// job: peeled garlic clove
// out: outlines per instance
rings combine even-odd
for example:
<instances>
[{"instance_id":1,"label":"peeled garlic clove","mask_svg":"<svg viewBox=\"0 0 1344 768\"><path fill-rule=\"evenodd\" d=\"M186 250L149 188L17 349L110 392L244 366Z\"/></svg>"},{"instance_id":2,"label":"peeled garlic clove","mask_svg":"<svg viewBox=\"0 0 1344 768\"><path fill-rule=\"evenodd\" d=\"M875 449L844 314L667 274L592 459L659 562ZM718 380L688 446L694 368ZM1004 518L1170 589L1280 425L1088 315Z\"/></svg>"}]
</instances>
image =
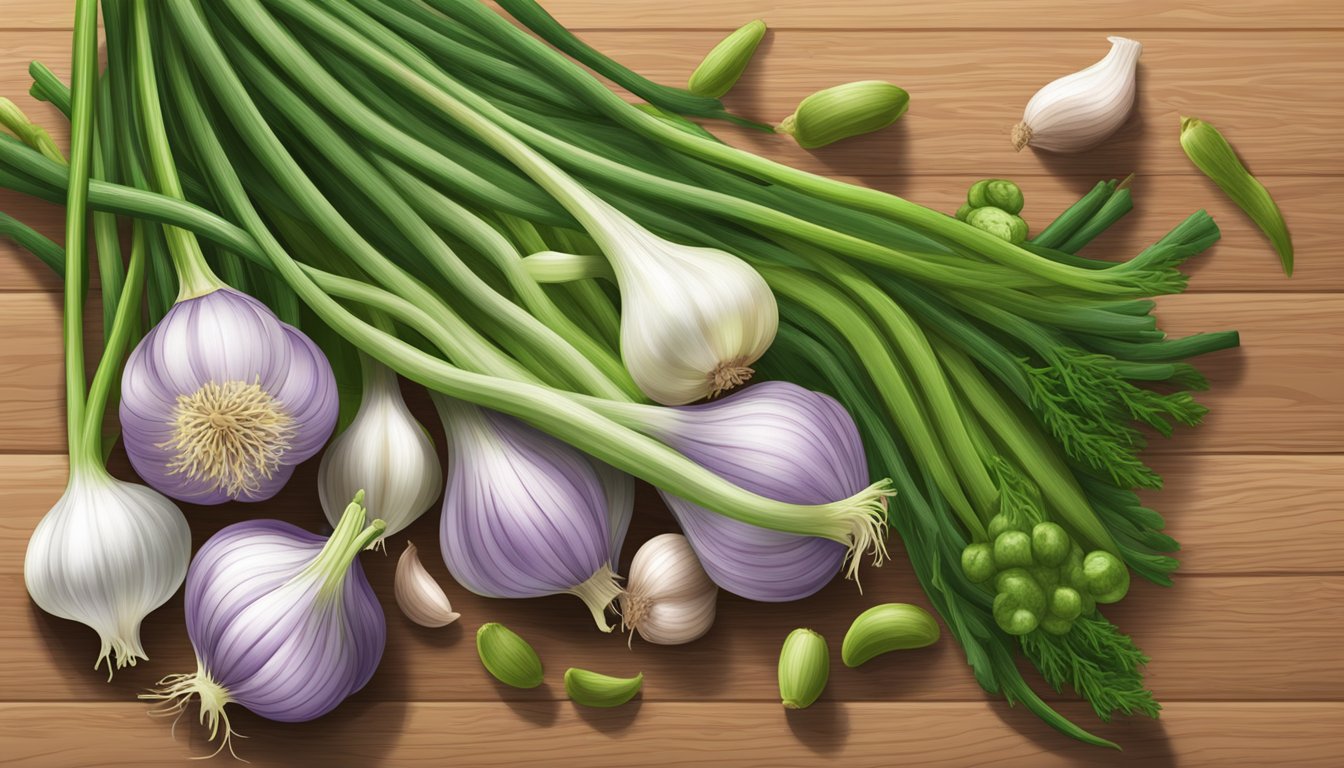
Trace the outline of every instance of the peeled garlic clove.
<instances>
[{"instance_id":1,"label":"peeled garlic clove","mask_svg":"<svg viewBox=\"0 0 1344 768\"><path fill-rule=\"evenodd\" d=\"M908 92L893 84L882 81L871 80L842 84L813 93L800 102L794 113L782 121L778 127L779 132L792 135L800 146L806 149L814 149L848 138L876 131L891 125L906 112L909 102Z\"/></svg>"},{"instance_id":2,"label":"peeled garlic clove","mask_svg":"<svg viewBox=\"0 0 1344 768\"><path fill-rule=\"evenodd\" d=\"M786 709L803 709L814 703L823 691L829 679L829 654L826 640L812 629L798 628L788 635L781 649L778 666L778 683L782 703Z\"/></svg>"},{"instance_id":3,"label":"peeled garlic clove","mask_svg":"<svg viewBox=\"0 0 1344 768\"><path fill-rule=\"evenodd\" d=\"M504 684L523 689L538 687L543 681L543 666L534 648L516 633L501 624L492 622L481 626L477 633L477 649L480 660L490 674Z\"/></svg>"},{"instance_id":4,"label":"peeled garlic clove","mask_svg":"<svg viewBox=\"0 0 1344 768\"><path fill-rule=\"evenodd\" d=\"M937 623L928 612L917 606L901 603L889 603L876 606L863 612L853 621L842 642L842 660L846 666L853 668L860 666L875 657L891 651L920 648L930 645L940 638L940 630Z\"/></svg>"},{"instance_id":5,"label":"peeled garlic clove","mask_svg":"<svg viewBox=\"0 0 1344 768\"><path fill-rule=\"evenodd\" d=\"M620 706L631 700L642 688L643 672L631 678L622 678L610 676L578 668L568 668L564 676L564 684L567 695L576 703L585 706L597 708L608 708Z\"/></svg>"},{"instance_id":6,"label":"peeled garlic clove","mask_svg":"<svg viewBox=\"0 0 1344 768\"><path fill-rule=\"evenodd\" d=\"M1019 151L1026 146L1061 153L1080 152L1096 146L1116 131L1125 121L1132 110L1136 91L1136 69L1142 46L1138 41L1112 35L1106 39L1113 45L1106 56L1088 68L1055 80L1039 90L1028 103L1021 122L1011 131L1014 148Z\"/></svg>"},{"instance_id":7,"label":"peeled garlic clove","mask_svg":"<svg viewBox=\"0 0 1344 768\"><path fill-rule=\"evenodd\" d=\"M744 25L720 41L706 56L692 74L687 84L687 90L694 94L718 99L725 95L739 79L750 62L767 29L766 24L758 19Z\"/></svg>"},{"instance_id":8,"label":"peeled garlic clove","mask_svg":"<svg viewBox=\"0 0 1344 768\"><path fill-rule=\"evenodd\" d=\"M632 561L626 591L619 597L623 627L638 633L647 642L663 645L672 645L690 642L704 635L711 627L715 619L718 588L706 573L684 535L668 533L653 537L640 547Z\"/></svg>"},{"instance_id":9,"label":"peeled garlic clove","mask_svg":"<svg viewBox=\"0 0 1344 768\"><path fill-rule=\"evenodd\" d=\"M446 626L459 618L460 614L453 611L447 596L420 561L416 546L408 540L406 548L399 559L395 575L394 586L395 599L404 614L414 623L431 628Z\"/></svg>"}]
</instances>

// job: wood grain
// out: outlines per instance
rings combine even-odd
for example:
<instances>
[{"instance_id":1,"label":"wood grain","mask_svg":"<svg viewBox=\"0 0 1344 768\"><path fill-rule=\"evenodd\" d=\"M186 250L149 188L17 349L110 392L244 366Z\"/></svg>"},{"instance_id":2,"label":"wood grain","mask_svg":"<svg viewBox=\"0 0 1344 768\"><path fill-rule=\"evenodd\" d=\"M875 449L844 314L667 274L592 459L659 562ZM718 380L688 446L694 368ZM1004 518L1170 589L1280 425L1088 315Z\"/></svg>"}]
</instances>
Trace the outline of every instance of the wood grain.
<instances>
[{"instance_id":1,"label":"wood grain","mask_svg":"<svg viewBox=\"0 0 1344 768\"><path fill-rule=\"evenodd\" d=\"M1147 678L1161 700L1283 698L1331 700L1344 685L1344 658L1335 652L1337 628L1344 619L1344 576L1333 559L1344 545L1344 529L1326 513L1280 516L1249 501L1293 494L1284 486L1316 469L1323 473L1305 482L1315 504L1330 506L1344 491L1344 457L1312 457L1313 463L1297 468L1288 457L1199 457L1179 457L1172 483L1182 482L1181 472L1203 472L1212 482L1178 487L1204 501L1158 506L1170 513L1172 532L1189 552L1205 552L1205 566L1168 589L1138 584L1130 597L1105 612L1152 656ZM360 698L383 700L536 700L564 695L556 684L528 692L501 687L485 675L474 654L473 632L485 620L501 621L529 639L549 665L583 666L616 674L646 673L646 700L774 700L776 647L791 629L805 623L838 644L854 615L877 602L898 601L928 605L899 549L888 566L862 570L863 593L841 578L813 597L792 604L760 604L722 595L716 624L709 637L687 646L665 648L598 633L578 601L569 596L523 601L493 601L471 595L453 583L436 551L438 515L432 511L390 542L388 556L365 555L364 569L388 610L389 644L380 672ZM150 616L143 629L152 661L118 672L112 684L88 669L95 650L95 636L85 627L45 615L31 604L23 588L20 558L0 560L0 647L7 648L11 663L0 666L0 695L44 699L127 699L167 674L195 666L183 628L180 596ZM892 655L855 672L835 665L827 700L978 700L982 697L957 646L947 640L928 649ZM0 484L14 493L13 512L0 522L0 551L21 552L31 529L64 489L63 461L58 457L0 456ZM418 628L401 617L390 598L395 560L404 539L419 543L423 562L448 591L463 620L439 632ZM326 524L313 493L315 468L309 462L276 500L264 506L185 507L198 545L221 526L266 513L317 531ZM655 495L643 488L625 552L625 566L640 541L675 527ZM1233 557L1211 560L1226 540L1260 542L1256 568ZM1268 459L1258 483L1245 477L1244 464ZM1238 575L1253 570L1300 573L1294 577ZM1228 492L1251 497L1237 505L1220 502ZM1302 570L1302 550L1316 554L1313 569ZM1303 528L1323 516L1325 525ZM1298 541L1317 539L1303 549Z\"/></svg>"},{"instance_id":2,"label":"wood grain","mask_svg":"<svg viewBox=\"0 0 1344 768\"><path fill-rule=\"evenodd\" d=\"M1185 267L1192 276L1188 292L1317 291L1344 291L1344 272L1328 257L1337 242L1335 205L1337 178L1308 176L1261 178L1280 199L1293 201L1288 217L1299 259L1292 279L1284 278L1272 249L1253 223L1203 177L1156 175L1134 180L1135 210L1084 251L1100 258L1128 258L1158 239L1185 216L1203 206L1211 213L1223 233L1220 242ZM902 196L937 210L952 212L963 202L966 189L980 177L972 175L945 176L875 177L855 180ZM1038 231L1099 180L1093 177L1032 176L1019 179L1028 202L1023 214ZM0 240L0 291L60 290L59 280L49 270L12 244ZM0 208L60 242L63 228L63 208L0 189Z\"/></svg>"},{"instance_id":3,"label":"wood grain","mask_svg":"<svg viewBox=\"0 0 1344 768\"><path fill-rule=\"evenodd\" d=\"M1333 0L1297 0L1275 4L1271 10L1256 0L1174 2L1170 0L1097 0L1084 4L1031 0L1014 3L1010 13L997 0L960 0L953 2L926 0L898 3L829 3L824 6L805 0L688 0L673 4L652 0L623 0L617 13L609 0L555 0L544 5L564 23L575 30L616 29L628 31L654 29L706 29L729 30L752 18L763 18L772 28L841 29L880 29L976 28L986 26L1030 30L1062 28L1107 31L1120 27L1152 29L1225 29L1249 30L1303 27L1315 29L1344 27L1344 13ZM71 27L73 16L70 4L43 0L5 0L0 17L0 27L22 30Z\"/></svg>"},{"instance_id":4,"label":"wood grain","mask_svg":"<svg viewBox=\"0 0 1344 768\"><path fill-rule=\"evenodd\" d=\"M234 723L249 739L234 742L239 754L256 766L294 765L295 755L303 755L304 764L340 768L377 765L416 766L545 766L557 768L629 768L633 766L765 768L842 765L848 768L885 768L892 765L952 768L963 766L1052 768L1127 765L1233 768L1334 768L1344 744L1344 705L1337 703L1179 703L1166 708L1160 721L1125 722L1097 728L1100 734L1122 741L1124 753L1086 748L1051 731L1020 732L1032 716L999 703L865 703L819 704L808 710L786 712L776 704L641 703L614 710L582 710L566 702L517 704L411 703L352 704L313 724L278 725L235 712ZM207 755L214 749L188 715L182 719L172 740L165 720L145 717L143 707L133 704L0 705L0 739L10 748L8 764L21 768L91 765L122 767L181 766L187 755ZM68 738L69 728L77 721L80 738Z\"/></svg>"}]
</instances>

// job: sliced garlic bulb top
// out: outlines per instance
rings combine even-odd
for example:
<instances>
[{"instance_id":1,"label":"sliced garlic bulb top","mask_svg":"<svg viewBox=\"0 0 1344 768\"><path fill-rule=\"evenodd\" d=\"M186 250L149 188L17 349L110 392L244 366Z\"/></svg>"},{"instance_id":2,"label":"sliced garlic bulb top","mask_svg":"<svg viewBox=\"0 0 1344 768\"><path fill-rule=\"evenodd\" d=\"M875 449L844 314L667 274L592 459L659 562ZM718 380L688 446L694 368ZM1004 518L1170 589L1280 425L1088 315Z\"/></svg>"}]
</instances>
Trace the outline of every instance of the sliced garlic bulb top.
<instances>
[{"instance_id":1,"label":"sliced garlic bulb top","mask_svg":"<svg viewBox=\"0 0 1344 768\"><path fill-rule=\"evenodd\" d=\"M1100 61L1085 69L1057 79L1040 89L1027 104L1021 123L1014 127L1012 137L1014 148L1019 151L1026 146L1061 153L1080 152L1096 146L1112 134L1124 123L1131 111L1135 100L1137 63L1142 49L1140 42L1123 37L1107 37L1113 48Z\"/></svg>"}]
</instances>

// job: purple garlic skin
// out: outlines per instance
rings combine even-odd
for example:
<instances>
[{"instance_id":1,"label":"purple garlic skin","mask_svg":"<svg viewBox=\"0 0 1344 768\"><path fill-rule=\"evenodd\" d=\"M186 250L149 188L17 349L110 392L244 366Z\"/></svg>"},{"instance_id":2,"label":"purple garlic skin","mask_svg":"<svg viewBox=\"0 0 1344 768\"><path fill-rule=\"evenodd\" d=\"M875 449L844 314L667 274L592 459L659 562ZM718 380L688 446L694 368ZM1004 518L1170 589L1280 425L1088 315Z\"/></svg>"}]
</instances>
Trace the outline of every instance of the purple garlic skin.
<instances>
[{"instance_id":1,"label":"purple garlic skin","mask_svg":"<svg viewBox=\"0 0 1344 768\"><path fill-rule=\"evenodd\" d=\"M676 408L677 417L658 429L658 436L686 456L746 490L777 501L809 505L836 502L861 491L869 484L866 458L857 426L846 410L831 397L784 381L769 381L750 386L718 401ZM660 491L712 581L727 591L758 602L781 602L802 599L821 589L841 570L846 558L847 546L829 539L785 533L743 523Z\"/></svg>"},{"instance_id":2,"label":"purple garlic skin","mask_svg":"<svg viewBox=\"0 0 1344 768\"><path fill-rule=\"evenodd\" d=\"M177 303L133 350L123 371L120 416L127 452L135 470L150 486L173 499L198 504L217 504L232 500L259 501L273 497L289 479L295 465L313 456L327 442L337 420L338 402L333 372L322 351L301 332L279 320L266 306L239 291L225 288Z\"/></svg>"}]
</instances>

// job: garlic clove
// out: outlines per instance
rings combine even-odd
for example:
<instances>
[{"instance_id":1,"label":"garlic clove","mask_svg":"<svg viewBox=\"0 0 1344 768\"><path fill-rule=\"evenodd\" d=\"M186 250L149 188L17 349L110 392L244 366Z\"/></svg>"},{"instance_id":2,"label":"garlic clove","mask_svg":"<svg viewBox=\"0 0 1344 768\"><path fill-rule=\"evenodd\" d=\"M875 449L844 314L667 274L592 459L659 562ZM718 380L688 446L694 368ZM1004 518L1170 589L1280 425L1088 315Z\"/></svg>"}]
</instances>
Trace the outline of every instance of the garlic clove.
<instances>
[{"instance_id":1,"label":"garlic clove","mask_svg":"<svg viewBox=\"0 0 1344 768\"><path fill-rule=\"evenodd\" d=\"M1128 118L1135 100L1137 62L1143 46L1138 41L1113 35L1107 39L1113 46L1104 58L1087 68L1055 80L1040 89L1027 104L1022 120L1012 131L1013 147L1019 151L1026 146L1059 153L1080 152L1096 146L1116 131Z\"/></svg>"},{"instance_id":2,"label":"garlic clove","mask_svg":"<svg viewBox=\"0 0 1344 768\"><path fill-rule=\"evenodd\" d=\"M418 556L418 548L409 541L398 561L394 582L395 600L405 616L420 626L435 628L448 625L460 618L460 614L454 611L446 594L423 565Z\"/></svg>"},{"instance_id":3,"label":"garlic clove","mask_svg":"<svg viewBox=\"0 0 1344 768\"><path fill-rule=\"evenodd\" d=\"M670 533L655 536L642 545L633 559L626 589L620 598L623 629L638 633L646 642L662 645L674 645L690 642L706 634L715 620L718 588L705 571L684 536Z\"/></svg>"}]
</instances>

